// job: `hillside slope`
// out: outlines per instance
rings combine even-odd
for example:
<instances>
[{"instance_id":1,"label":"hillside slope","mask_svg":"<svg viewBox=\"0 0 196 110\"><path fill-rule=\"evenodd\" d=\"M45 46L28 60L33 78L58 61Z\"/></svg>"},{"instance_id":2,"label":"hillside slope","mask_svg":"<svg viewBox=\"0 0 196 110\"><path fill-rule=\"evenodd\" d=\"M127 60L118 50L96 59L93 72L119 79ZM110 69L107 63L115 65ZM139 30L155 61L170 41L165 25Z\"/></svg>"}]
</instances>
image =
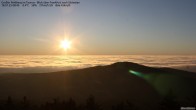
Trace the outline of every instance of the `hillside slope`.
<instances>
[{"instance_id":1,"label":"hillside slope","mask_svg":"<svg viewBox=\"0 0 196 110\"><path fill-rule=\"evenodd\" d=\"M152 106L160 101L159 100L170 92L172 91L175 96L181 100L185 99L195 94L196 88L195 83L196 85L196 73L194 73L178 70L167 68L156 68L148 67L141 65L129 62L120 62L105 66L98 66L89 68L74 70L49 73L32 74L34 73L24 74L4 74L0 75L0 99L4 99L10 96L18 99L24 96L26 96L35 101L46 101L55 98L66 99L70 97L75 98L79 103L86 99L89 95L93 95L100 103L113 104L123 101L129 100L134 104L138 106Z\"/></svg>"}]
</instances>

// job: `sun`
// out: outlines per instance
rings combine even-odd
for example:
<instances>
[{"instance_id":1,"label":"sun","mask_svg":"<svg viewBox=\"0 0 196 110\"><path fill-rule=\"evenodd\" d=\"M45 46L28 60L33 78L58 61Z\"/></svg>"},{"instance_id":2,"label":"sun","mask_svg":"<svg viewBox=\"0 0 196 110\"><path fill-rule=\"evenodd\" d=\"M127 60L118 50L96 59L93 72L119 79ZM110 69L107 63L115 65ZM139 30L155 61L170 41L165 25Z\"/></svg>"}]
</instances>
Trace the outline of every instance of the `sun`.
<instances>
[{"instance_id":1,"label":"sun","mask_svg":"<svg viewBox=\"0 0 196 110\"><path fill-rule=\"evenodd\" d=\"M66 39L62 40L60 43L60 47L65 50L69 50L67 49L71 48L71 41L70 41Z\"/></svg>"}]
</instances>

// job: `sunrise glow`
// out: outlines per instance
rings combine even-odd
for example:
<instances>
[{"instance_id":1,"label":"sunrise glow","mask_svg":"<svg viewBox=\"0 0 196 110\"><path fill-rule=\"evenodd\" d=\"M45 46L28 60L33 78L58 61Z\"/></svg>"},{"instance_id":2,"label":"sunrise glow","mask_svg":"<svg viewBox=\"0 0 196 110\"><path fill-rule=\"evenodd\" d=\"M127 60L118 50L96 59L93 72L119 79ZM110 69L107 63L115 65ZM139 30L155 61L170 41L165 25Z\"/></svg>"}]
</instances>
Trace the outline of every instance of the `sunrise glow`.
<instances>
[{"instance_id":1,"label":"sunrise glow","mask_svg":"<svg viewBox=\"0 0 196 110\"><path fill-rule=\"evenodd\" d=\"M66 39L65 39L61 41L60 44L60 48L64 49L65 51L69 49L70 47L71 49L71 41L70 41Z\"/></svg>"}]
</instances>

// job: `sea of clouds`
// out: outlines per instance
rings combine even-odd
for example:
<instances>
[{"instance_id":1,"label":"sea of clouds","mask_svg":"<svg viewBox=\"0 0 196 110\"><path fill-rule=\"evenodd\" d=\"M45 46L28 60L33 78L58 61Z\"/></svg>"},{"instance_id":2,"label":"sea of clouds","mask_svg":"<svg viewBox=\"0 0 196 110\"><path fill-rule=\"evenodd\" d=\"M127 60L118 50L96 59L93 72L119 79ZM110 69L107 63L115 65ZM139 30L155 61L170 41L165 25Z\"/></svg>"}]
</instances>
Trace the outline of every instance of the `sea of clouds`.
<instances>
[{"instance_id":1,"label":"sea of clouds","mask_svg":"<svg viewBox=\"0 0 196 110\"><path fill-rule=\"evenodd\" d=\"M155 67L168 67L180 69L189 71L196 72L196 56L192 56L188 55L187 56L177 55L129 55L71 55L64 56L62 55L57 56L51 55L14 55L12 56L6 55L2 56L0 56L0 73L40 73L51 72L68 70L75 69L83 68L101 65L106 65L111 64L117 62L133 62L148 66Z\"/></svg>"}]
</instances>

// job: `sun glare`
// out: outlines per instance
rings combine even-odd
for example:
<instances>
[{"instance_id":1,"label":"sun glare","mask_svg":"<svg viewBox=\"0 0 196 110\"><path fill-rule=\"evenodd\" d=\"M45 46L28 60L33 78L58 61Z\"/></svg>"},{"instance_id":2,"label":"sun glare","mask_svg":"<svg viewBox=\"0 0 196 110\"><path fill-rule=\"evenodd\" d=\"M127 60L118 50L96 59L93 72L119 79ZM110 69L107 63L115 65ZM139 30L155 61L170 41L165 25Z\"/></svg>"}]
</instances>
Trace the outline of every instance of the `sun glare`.
<instances>
[{"instance_id":1,"label":"sun glare","mask_svg":"<svg viewBox=\"0 0 196 110\"><path fill-rule=\"evenodd\" d=\"M60 43L60 47L65 50L69 49L71 46L71 41L70 41L66 39L62 40Z\"/></svg>"}]
</instances>

